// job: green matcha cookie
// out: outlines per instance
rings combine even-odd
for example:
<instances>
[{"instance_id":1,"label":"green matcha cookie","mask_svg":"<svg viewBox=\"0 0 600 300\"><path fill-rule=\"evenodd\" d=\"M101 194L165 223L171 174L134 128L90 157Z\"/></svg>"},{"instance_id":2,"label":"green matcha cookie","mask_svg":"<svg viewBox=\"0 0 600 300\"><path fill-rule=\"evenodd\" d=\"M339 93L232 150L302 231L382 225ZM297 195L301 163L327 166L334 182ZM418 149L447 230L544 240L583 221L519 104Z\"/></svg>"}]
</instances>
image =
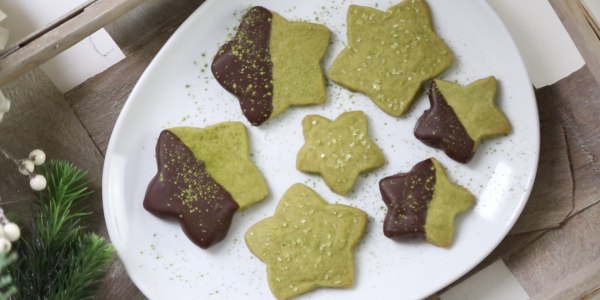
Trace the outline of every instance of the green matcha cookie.
<instances>
[{"instance_id":1,"label":"green matcha cookie","mask_svg":"<svg viewBox=\"0 0 600 300\"><path fill-rule=\"evenodd\" d=\"M384 164L385 160L380 148L371 141L368 135L367 120L365 114L361 111L353 111L341 114L335 121L316 115L308 115L303 120L303 130L305 141L297 156L296 166L298 170L306 172L317 173L321 175L331 190L343 196L351 191L359 174L379 168Z\"/></svg>"},{"instance_id":2,"label":"green matcha cookie","mask_svg":"<svg viewBox=\"0 0 600 300\"><path fill-rule=\"evenodd\" d=\"M238 122L226 122L204 128L178 127L162 131L156 144L156 156L158 172L149 184L143 204L145 209L159 217L171 217L178 218L184 232L194 243L203 248L208 248L225 238L235 212L239 209L243 209L265 198L269 192L264 179L249 157L248 137L244 125Z\"/></svg>"},{"instance_id":3,"label":"green matcha cookie","mask_svg":"<svg viewBox=\"0 0 600 300\"><path fill-rule=\"evenodd\" d=\"M400 238L423 237L429 242L442 247L449 247L452 243L454 231L454 218L474 204L475 198L468 190L449 181L441 164L435 158L430 158L415 165L410 172L393 175L382 179L379 184L382 197L388 209L384 222L383 232L386 236L392 238Z\"/></svg>"},{"instance_id":4,"label":"green matcha cookie","mask_svg":"<svg viewBox=\"0 0 600 300\"><path fill-rule=\"evenodd\" d=\"M451 65L453 57L448 47L434 32L428 6L425 0L406 0L383 12L372 8L355 5L349 7L347 19L347 28L348 45L337 57L328 73L329 79L351 90L364 93L379 107L390 115L399 116L405 113L411 106L423 83L439 75Z\"/></svg>"},{"instance_id":5,"label":"green matcha cookie","mask_svg":"<svg viewBox=\"0 0 600 300\"><path fill-rule=\"evenodd\" d=\"M211 69L217 81L227 90L236 96L240 102L242 111L251 124L259 125L269 119L278 115L291 106L319 104L326 102L326 85L320 62L328 48L330 32L325 26L306 22L296 22L288 21L279 15L263 7L258 6L250 9L243 17L237 33L233 39L220 48L213 61Z\"/></svg>"},{"instance_id":6,"label":"green matcha cookie","mask_svg":"<svg viewBox=\"0 0 600 300\"><path fill-rule=\"evenodd\" d=\"M267 185L259 170L250 159L250 151L247 130L241 122L224 122L204 128L180 127L168 129L173 133L192 151L197 160L203 161L206 165L207 172L232 195L234 199L239 205L240 209L244 209L264 199L268 194Z\"/></svg>"},{"instance_id":7,"label":"green matcha cookie","mask_svg":"<svg viewBox=\"0 0 600 300\"><path fill-rule=\"evenodd\" d=\"M491 76L476 81L466 86L462 86L454 83L442 80L434 80L431 84L429 90L430 109L426 110L417 122L414 133L417 138L426 144L443 150L450 158L463 163L468 162L473 156L476 148L482 139L508 134L511 129L510 123L495 103L496 89L496 79Z\"/></svg>"},{"instance_id":8,"label":"green matcha cookie","mask_svg":"<svg viewBox=\"0 0 600 300\"><path fill-rule=\"evenodd\" d=\"M354 279L354 266L353 251L363 234L368 217L364 211L348 206L328 203L312 190L303 184L295 184L286 191L279 203L274 215L255 224L245 233L245 240L249 250L266 264L269 286L275 297L279 299L287 299L320 287L328 287L343 288L352 286Z\"/></svg>"}]
</instances>

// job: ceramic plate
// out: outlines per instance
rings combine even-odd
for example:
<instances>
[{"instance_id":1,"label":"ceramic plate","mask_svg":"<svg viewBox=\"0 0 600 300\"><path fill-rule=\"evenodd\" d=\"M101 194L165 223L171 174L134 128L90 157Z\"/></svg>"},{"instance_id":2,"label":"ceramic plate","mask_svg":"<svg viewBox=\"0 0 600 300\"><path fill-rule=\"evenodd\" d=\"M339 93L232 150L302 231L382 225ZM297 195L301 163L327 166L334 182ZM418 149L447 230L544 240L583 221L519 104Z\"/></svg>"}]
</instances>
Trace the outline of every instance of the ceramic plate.
<instances>
[{"instance_id":1,"label":"ceramic plate","mask_svg":"<svg viewBox=\"0 0 600 300\"><path fill-rule=\"evenodd\" d=\"M333 31L333 40L324 63L326 70L346 42L346 12L350 2L385 9L394 3L370 1L324 1L210 0L204 3L177 31L154 59L134 88L115 126L106 155L103 183L104 211L110 237L132 280L145 295L153 299L209 299L270 298L265 265L250 253L243 240L243 234L255 222L272 215L280 196L294 183L305 183L330 202L345 204L360 208L370 215L365 237L356 250L356 285L349 289L322 289L303 295L302 299L360 299L392 297L405 299L422 298L439 290L469 271L492 251L512 227L528 198L536 172L539 148L539 124L536 104L531 84L517 49L502 23L485 1L461 0L430 0L435 29L455 53L455 63L441 78L465 84L493 74L499 81L498 102L514 127L509 136L488 140L480 145L473 160L465 165L454 162L441 151L429 148L414 138L413 131L416 120L429 105L424 92L409 112L402 118L392 117L382 112L366 97L330 84L327 105L291 109L258 127L251 126L242 115L237 100L219 86L210 73L210 63L219 46L232 35L244 11L254 5L262 5L290 19L324 23ZM176 222L157 218L143 209L142 204L147 185L156 172L154 149L159 132L167 127L184 126L200 127L231 120L243 121L249 130L253 159L269 183L270 196L262 202L235 216L227 237L209 250L202 250L189 241ZM451 179L469 189L477 198L476 206L458 218L454 245L448 250L420 241L394 242L382 234L382 224L386 211L378 189L378 182L382 177L409 170L416 162L434 156L445 165ZM332 193L320 177L304 174L295 169L296 154L303 143L301 120L306 114L319 114L331 119L349 110L364 110L368 116L370 133L383 150L387 164L376 171L360 177L353 192L344 197Z\"/></svg>"}]
</instances>

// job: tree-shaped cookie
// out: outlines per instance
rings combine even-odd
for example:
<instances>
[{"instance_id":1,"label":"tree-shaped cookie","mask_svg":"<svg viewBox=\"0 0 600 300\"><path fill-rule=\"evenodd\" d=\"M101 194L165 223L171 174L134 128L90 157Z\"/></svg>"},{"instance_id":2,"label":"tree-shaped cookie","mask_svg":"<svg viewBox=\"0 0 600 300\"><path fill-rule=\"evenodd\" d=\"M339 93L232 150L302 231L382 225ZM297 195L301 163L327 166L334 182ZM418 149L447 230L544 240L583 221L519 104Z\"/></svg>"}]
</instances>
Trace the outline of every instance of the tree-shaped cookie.
<instances>
[{"instance_id":1,"label":"tree-shaped cookie","mask_svg":"<svg viewBox=\"0 0 600 300\"><path fill-rule=\"evenodd\" d=\"M319 104L326 102L326 85L320 62L328 48L330 33L326 26L305 22L292 22L263 7L258 6L250 9L243 17L234 38L222 46L214 58L211 68L216 80L227 90L238 98L243 114L252 125L259 125L286 110L289 106Z\"/></svg>"},{"instance_id":2,"label":"tree-shaped cookie","mask_svg":"<svg viewBox=\"0 0 600 300\"><path fill-rule=\"evenodd\" d=\"M430 84L429 91L430 108L424 112L417 122L414 133L417 138L429 146L442 149L450 158L466 164L473 156L476 148L482 139L503 135L510 133L511 127L507 119L496 104L496 79L491 76L476 81L466 86L442 80L435 80Z\"/></svg>"},{"instance_id":3,"label":"tree-shaped cookie","mask_svg":"<svg viewBox=\"0 0 600 300\"><path fill-rule=\"evenodd\" d=\"M428 241L438 246L449 247L452 243L454 231L454 217L473 205L475 198L469 191L462 187L449 181L441 164L434 157L417 163L408 173L401 173L381 179L379 184L382 197L388 209L384 222L383 232L389 238L418 237L423 237Z\"/></svg>"},{"instance_id":4,"label":"tree-shaped cookie","mask_svg":"<svg viewBox=\"0 0 600 300\"><path fill-rule=\"evenodd\" d=\"M305 143L297 155L296 168L301 171L320 174L331 190L339 194L344 195L351 191L359 174L373 170L382 166L385 162L383 154L377 145L370 140L368 133L367 119L363 111L353 111L344 113L337 117L335 121L316 115L308 115L302 121Z\"/></svg>"},{"instance_id":5,"label":"tree-shaped cookie","mask_svg":"<svg viewBox=\"0 0 600 300\"><path fill-rule=\"evenodd\" d=\"M347 46L337 57L328 73L329 79L351 90L364 93L380 108L390 115L399 116L405 113L410 107L424 82L439 75L451 65L453 57L448 47L434 32L428 6L425 0L406 0L384 11L356 5L350 5L347 17Z\"/></svg>"},{"instance_id":6,"label":"tree-shaped cookie","mask_svg":"<svg viewBox=\"0 0 600 300\"><path fill-rule=\"evenodd\" d=\"M165 130L160 134L156 147L156 155L158 172L149 184L143 204L145 209L160 217L173 217L178 218L186 235L196 244L203 248L207 248L222 240L226 236L234 213L264 199L268 193L267 185L259 171L250 159L248 137L244 125L238 122L226 122L203 128L179 127Z\"/></svg>"},{"instance_id":7,"label":"tree-shaped cookie","mask_svg":"<svg viewBox=\"0 0 600 300\"><path fill-rule=\"evenodd\" d=\"M245 241L251 252L267 265L268 280L271 291L277 299L287 299L320 287L331 287L340 288L352 286L354 279L354 266L353 251L363 234L368 217L366 213L358 209L338 204L329 204L311 189L302 184L295 184L286 191L279 203L274 215L255 224L245 233Z\"/></svg>"}]
</instances>

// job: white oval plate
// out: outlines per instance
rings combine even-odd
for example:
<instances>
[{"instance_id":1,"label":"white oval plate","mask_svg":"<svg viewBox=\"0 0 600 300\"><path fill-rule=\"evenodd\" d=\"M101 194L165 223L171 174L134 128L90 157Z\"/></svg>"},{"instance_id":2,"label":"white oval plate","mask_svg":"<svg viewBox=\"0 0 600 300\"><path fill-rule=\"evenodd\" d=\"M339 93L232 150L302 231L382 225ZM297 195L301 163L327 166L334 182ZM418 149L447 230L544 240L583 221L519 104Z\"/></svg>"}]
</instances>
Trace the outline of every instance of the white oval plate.
<instances>
[{"instance_id":1,"label":"white oval plate","mask_svg":"<svg viewBox=\"0 0 600 300\"><path fill-rule=\"evenodd\" d=\"M385 9L393 3L371 1L341 1L331 5L317 0L301 1L235 0L223 1L209 0L200 7L177 31L158 54L140 79L123 109L112 134L105 161L103 183L104 211L110 237L132 280L145 295L154 299L205 299L270 298L265 265L251 254L243 241L243 234L254 223L273 214L277 202L288 187L297 182L305 183L330 202L342 203L363 209L370 217L366 235L356 251L357 274L354 287L349 289L322 289L303 295L302 299L362 299L388 297L407 299L422 298L439 290L469 271L492 251L512 227L528 198L536 172L539 148L539 128L537 108L531 84L517 49L502 23L485 1L461 0L430 0L436 31L443 37L455 54L455 64L441 77L464 84L492 74L499 80L498 102L514 127L509 136L489 140L480 145L473 160L465 165L454 162L439 151L426 146L413 137L413 128L416 120L429 105L424 92L406 117L396 118L385 114L363 95L351 93L333 84L329 85L329 99L326 105L292 109L258 127L250 126L241 113L237 100L221 88L211 75L209 65L218 48L233 32L243 11L253 5L262 5L291 19L325 23L333 32L333 43L323 64L328 67L346 42L346 12L350 2ZM143 210L142 203L147 185L156 172L154 150L157 137L162 129L177 126L203 126L236 119L245 123L250 133L253 158L267 180L270 188L270 196L262 202L235 216L227 238L209 250L202 250L189 241L176 222L160 219ZM468 188L478 198L475 207L458 218L454 245L449 249L443 249L422 241L394 242L382 234L382 222L386 212L378 190L378 180L385 176L408 171L415 163L432 156L438 158L446 168L451 179ZM306 114L319 114L332 119L349 110L364 110L368 115L370 133L384 152L388 164L374 172L360 177L354 191L346 198L329 191L320 177L304 174L295 169L295 155L303 143L301 120Z\"/></svg>"}]
</instances>

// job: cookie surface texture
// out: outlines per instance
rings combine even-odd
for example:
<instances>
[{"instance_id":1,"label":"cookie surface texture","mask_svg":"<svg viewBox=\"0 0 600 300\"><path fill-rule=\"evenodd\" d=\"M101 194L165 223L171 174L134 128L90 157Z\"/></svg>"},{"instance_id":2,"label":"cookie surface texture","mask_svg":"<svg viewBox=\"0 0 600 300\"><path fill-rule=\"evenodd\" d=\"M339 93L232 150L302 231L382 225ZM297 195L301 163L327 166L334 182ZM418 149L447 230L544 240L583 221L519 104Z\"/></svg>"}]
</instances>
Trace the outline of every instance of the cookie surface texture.
<instances>
[{"instance_id":1,"label":"cookie surface texture","mask_svg":"<svg viewBox=\"0 0 600 300\"><path fill-rule=\"evenodd\" d=\"M252 125L259 125L269 119L278 115L291 106L319 104L326 102L326 84L320 62L328 48L330 32L325 26L306 22L288 21L276 13L259 6L250 9L243 17L235 37L219 49L210 68L217 81L227 90L238 98L243 114Z\"/></svg>"},{"instance_id":2,"label":"cookie surface texture","mask_svg":"<svg viewBox=\"0 0 600 300\"><path fill-rule=\"evenodd\" d=\"M304 118L302 124L305 143L297 154L296 168L301 171L320 174L330 189L341 195L349 193L353 188L359 174L379 168L385 163L383 153L375 143L369 138L367 120L365 114L361 111L354 111L341 114L333 121L318 115L309 115Z\"/></svg>"},{"instance_id":3,"label":"cookie surface texture","mask_svg":"<svg viewBox=\"0 0 600 300\"><path fill-rule=\"evenodd\" d=\"M156 144L157 173L148 186L143 204L145 209L160 217L173 217L178 218L184 232L194 243L203 248L207 248L222 240L226 235L232 220L234 213L264 199L268 193L267 185L259 171L249 158L248 138L244 125L238 122L226 122L203 128L179 127L162 131Z\"/></svg>"},{"instance_id":4,"label":"cookie surface texture","mask_svg":"<svg viewBox=\"0 0 600 300\"><path fill-rule=\"evenodd\" d=\"M496 79L491 76L476 81L466 86L443 80L435 80L430 84L429 93L430 108L424 112L417 122L414 133L417 138L426 144L441 149L451 158L462 163L466 163L472 159L476 148L482 139L508 134L511 129L510 123L496 104Z\"/></svg>"},{"instance_id":5,"label":"cookie surface texture","mask_svg":"<svg viewBox=\"0 0 600 300\"><path fill-rule=\"evenodd\" d=\"M347 46L335 60L328 74L330 80L348 89L366 94L380 109L393 116L403 115L411 106L424 82L439 75L451 65L453 57L449 48L434 32L428 5L425 0L406 0L384 11L356 5L350 5L347 17Z\"/></svg>"},{"instance_id":6,"label":"cookie surface texture","mask_svg":"<svg viewBox=\"0 0 600 300\"><path fill-rule=\"evenodd\" d=\"M388 209L384 222L383 232L388 238L410 238L419 237L424 238L431 243L443 247L449 247L452 243L454 232L454 221L455 217L473 205L475 198L469 191L462 187L449 181L444 169L436 159L430 158L415 165L410 172L393 175L382 179L379 184L382 197Z\"/></svg>"},{"instance_id":7,"label":"cookie surface texture","mask_svg":"<svg viewBox=\"0 0 600 300\"><path fill-rule=\"evenodd\" d=\"M354 249L363 235L368 217L362 210L339 204L329 204L311 189L302 184L295 184L286 191L279 203L274 215L255 224L245 233L245 241L251 252L267 265L268 282L273 295L279 299L287 299L320 287L332 287L337 288L352 287L354 279Z\"/></svg>"}]
</instances>

